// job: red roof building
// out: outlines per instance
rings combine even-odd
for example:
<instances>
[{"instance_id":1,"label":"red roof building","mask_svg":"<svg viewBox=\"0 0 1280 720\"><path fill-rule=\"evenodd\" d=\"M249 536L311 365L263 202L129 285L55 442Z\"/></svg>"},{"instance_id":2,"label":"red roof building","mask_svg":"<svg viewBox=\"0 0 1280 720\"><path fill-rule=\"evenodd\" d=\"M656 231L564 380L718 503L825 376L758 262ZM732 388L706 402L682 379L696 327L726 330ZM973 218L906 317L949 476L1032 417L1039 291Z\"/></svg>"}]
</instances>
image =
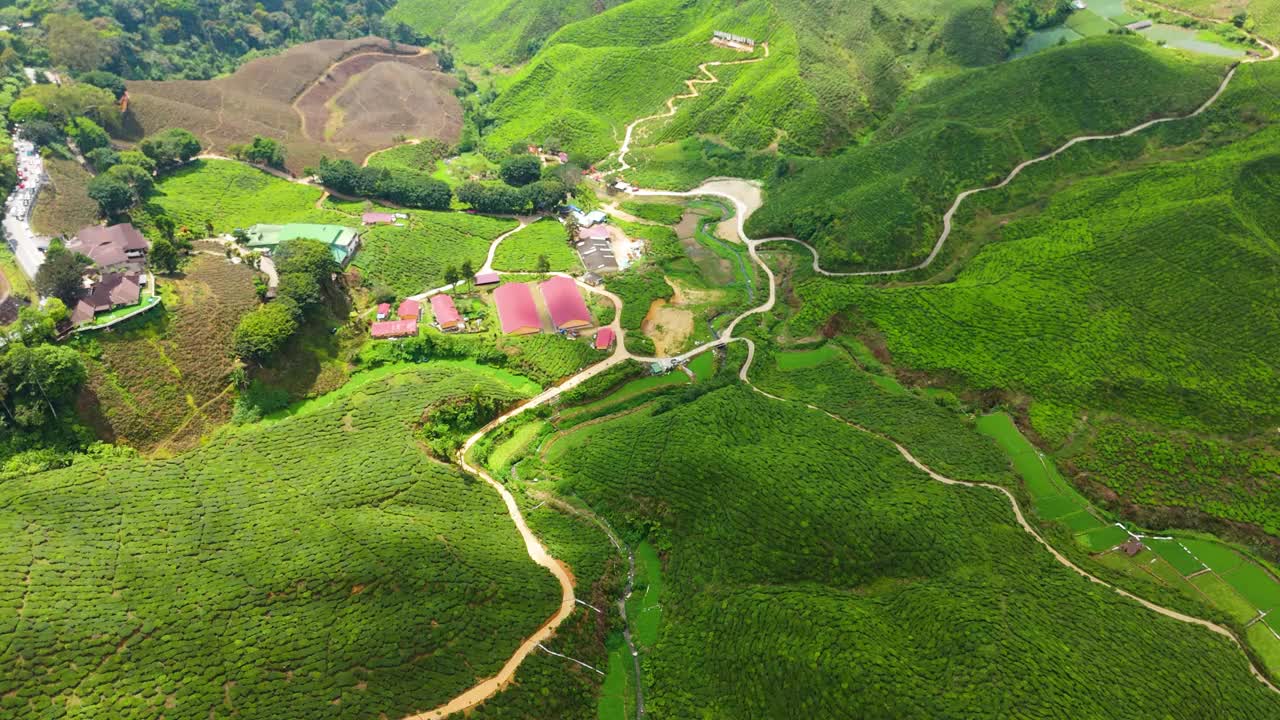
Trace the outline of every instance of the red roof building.
<instances>
[{"instance_id":1,"label":"red roof building","mask_svg":"<svg viewBox=\"0 0 1280 720\"><path fill-rule=\"evenodd\" d=\"M501 281L497 272L484 272L476 275L475 278L475 283L478 285L484 285L495 284Z\"/></svg>"},{"instance_id":2,"label":"red roof building","mask_svg":"<svg viewBox=\"0 0 1280 720\"><path fill-rule=\"evenodd\" d=\"M421 305L417 301L410 299L406 299L399 305L397 316L402 320L418 320L421 316Z\"/></svg>"},{"instance_id":3,"label":"red roof building","mask_svg":"<svg viewBox=\"0 0 1280 720\"><path fill-rule=\"evenodd\" d=\"M608 225L594 225L590 227L580 229L578 234L579 239L588 240L608 240L612 237Z\"/></svg>"},{"instance_id":4,"label":"red roof building","mask_svg":"<svg viewBox=\"0 0 1280 720\"><path fill-rule=\"evenodd\" d=\"M384 320L389 317L391 308L390 303L384 303L379 304L377 307L377 312L376 316L378 320Z\"/></svg>"},{"instance_id":5,"label":"red roof building","mask_svg":"<svg viewBox=\"0 0 1280 720\"><path fill-rule=\"evenodd\" d=\"M444 294L436 294L429 299L437 325L443 330L456 329L462 325L461 317L452 298Z\"/></svg>"},{"instance_id":6,"label":"red roof building","mask_svg":"<svg viewBox=\"0 0 1280 720\"><path fill-rule=\"evenodd\" d=\"M595 341L595 349L602 350L609 348L612 344L614 340L614 332L610 327L604 327L598 332Z\"/></svg>"},{"instance_id":7,"label":"red roof building","mask_svg":"<svg viewBox=\"0 0 1280 720\"><path fill-rule=\"evenodd\" d=\"M554 326L560 330L572 330L593 325L592 317L577 285L570 277L557 276L543 282L539 286Z\"/></svg>"},{"instance_id":8,"label":"red roof building","mask_svg":"<svg viewBox=\"0 0 1280 720\"><path fill-rule=\"evenodd\" d=\"M541 328L541 321L532 292L528 285L520 283L511 283L498 287L493 294L497 307L502 331L507 334L527 334L539 332Z\"/></svg>"},{"instance_id":9,"label":"red roof building","mask_svg":"<svg viewBox=\"0 0 1280 720\"><path fill-rule=\"evenodd\" d=\"M414 336L418 333L417 320L394 320L396 321L376 322L371 325L371 336L376 339L394 338Z\"/></svg>"}]
</instances>

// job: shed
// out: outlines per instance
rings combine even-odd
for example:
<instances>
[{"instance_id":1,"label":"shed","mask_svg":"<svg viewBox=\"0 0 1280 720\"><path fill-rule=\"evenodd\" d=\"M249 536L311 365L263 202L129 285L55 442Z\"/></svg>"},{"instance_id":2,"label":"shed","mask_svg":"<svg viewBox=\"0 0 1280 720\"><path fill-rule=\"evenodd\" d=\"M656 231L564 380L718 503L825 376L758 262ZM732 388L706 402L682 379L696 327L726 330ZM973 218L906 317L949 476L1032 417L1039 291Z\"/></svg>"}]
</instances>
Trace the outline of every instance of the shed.
<instances>
[{"instance_id":1,"label":"shed","mask_svg":"<svg viewBox=\"0 0 1280 720\"><path fill-rule=\"evenodd\" d=\"M497 307L502 332L509 334L527 334L536 333L541 330L541 322L531 289L528 285L520 283L509 283L496 289L493 294Z\"/></svg>"},{"instance_id":2,"label":"shed","mask_svg":"<svg viewBox=\"0 0 1280 720\"><path fill-rule=\"evenodd\" d=\"M601 276L593 272L587 272L582 277L582 281L592 286L598 286L602 284L602 280Z\"/></svg>"},{"instance_id":3,"label":"shed","mask_svg":"<svg viewBox=\"0 0 1280 720\"><path fill-rule=\"evenodd\" d=\"M371 212L362 213L362 223L365 225L373 225L390 224L394 223L396 219L395 215L389 213Z\"/></svg>"},{"instance_id":4,"label":"shed","mask_svg":"<svg viewBox=\"0 0 1280 720\"><path fill-rule=\"evenodd\" d=\"M443 330L457 329L462 325L461 317L452 298L444 294L436 294L429 299L437 325Z\"/></svg>"},{"instance_id":5,"label":"shed","mask_svg":"<svg viewBox=\"0 0 1280 720\"><path fill-rule=\"evenodd\" d=\"M395 321L376 322L371 325L371 336L376 339L397 338L402 337L415 336L418 332L418 324L416 320L393 320Z\"/></svg>"},{"instance_id":6,"label":"shed","mask_svg":"<svg viewBox=\"0 0 1280 720\"><path fill-rule=\"evenodd\" d=\"M564 276L557 276L540 283L539 287L552 320L553 325L560 330L571 330L593 325L592 317L577 285L572 279Z\"/></svg>"},{"instance_id":7,"label":"shed","mask_svg":"<svg viewBox=\"0 0 1280 720\"><path fill-rule=\"evenodd\" d=\"M494 271L478 273L475 277L475 282L477 286L495 284L500 282L500 276Z\"/></svg>"},{"instance_id":8,"label":"shed","mask_svg":"<svg viewBox=\"0 0 1280 720\"><path fill-rule=\"evenodd\" d=\"M418 320L421 316L421 306L419 302L411 299L406 299L398 306L397 315L401 320Z\"/></svg>"},{"instance_id":9,"label":"shed","mask_svg":"<svg viewBox=\"0 0 1280 720\"><path fill-rule=\"evenodd\" d=\"M595 348L601 350L609 348L613 344L614 338L613 328L605 327L598 332L595 339Z\"/></svg>"},{"instance_id":10,"label":"shed","mask_svg":"<svg viewBox=\"0 0 1280 720\"><path fill-rule=\"evenodd\" d=\"M1119 546L1119 549L1125 553L1126 555L1131 557L1138 554L1145 547L1138 538L1131 537L1128 541Z\"/></svg>"},{"instance_id":11,"label":"shed","mask_svg":"<svg viewBox=\"0 0 1280 720\"><path fill-rule=\"evenodd\" d=\"M390 303L383 302L379 304L377 307L376 319L380 321L388 318L390 314L391 308Z\"/></svg>"}]
</instances>

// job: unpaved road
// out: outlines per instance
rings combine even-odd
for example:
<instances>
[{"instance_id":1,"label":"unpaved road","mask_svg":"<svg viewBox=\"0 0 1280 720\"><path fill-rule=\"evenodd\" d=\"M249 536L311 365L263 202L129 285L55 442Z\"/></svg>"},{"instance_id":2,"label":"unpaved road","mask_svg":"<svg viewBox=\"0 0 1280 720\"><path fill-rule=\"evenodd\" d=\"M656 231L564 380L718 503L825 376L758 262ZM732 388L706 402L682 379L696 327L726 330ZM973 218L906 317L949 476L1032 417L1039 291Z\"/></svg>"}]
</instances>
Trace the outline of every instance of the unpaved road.
<instances>
[{"instance_id":1,"label":"unpaved road","mask_svg":"<svg viewBox=\"0 0 1280 720\"><path fill-rule=\"evenodd\" d=\"M733 336L741 320L772 310L776 302L776 277L757 252L762 244L773 242L794 242L806 246L813 253L815 271L833 277L893 275L923 269L933 262L949 237L953 217L966 198L978 193L1006 186L1027 167L1053 158L1079 143L1129 136L1159 124L1194 117L1206 111L1222 96L1239 67L1233 65L1213 95L1191 114L1148 121L1119 133L1076 137L1050 152L1017 165L999 184L960 192L944 217L944 228L928 258L916 266L894 270L841 273L821 270L819 252L807 243L792 237L750 238L745 231L746 218L762 204L760 185L746 180L730 178L713 179L688 192L633 190L635 196L717 197L735 205L737 233L748 248L751 257L769 279L769 297L759 306L746 310L734 319L720 338L675 357L682 361L734 341L747 344L748 355L739 373L740 380L765 397L784 402L794 402L765 392L750 383L749 374L755 355L755 345L749 338ZM626 350L620 322L622 300L608 291L580 284L583 289L611 298L617 309L612 326L617 338L614 352L608 358L500 416L467 439L458 457L462 469L486 481L502 496L512 520L525 540L531 559L550 570L562 586L562 601L557 613L519 647L498 674L479 683L435 710L411 716L408 720L434 720L475 706L505 687L522 661L567 618L576 602L572 577L564 565L550 555L528 527L512 495L486 472L469 464L464 455L484 435L523 412L544 404L611 367L628 360L648 362L660 359L633 355ZM1083 570L1055 549L1027 521L1013 493L1000 486L949 479L924 465L900 444L887 437L847 421L814 405L804 405L894 446L905 460L932 479L949 485L986 488L1003 494L1010 504L1018 525L1040 543L1060 565L1162 616L1204 628L1230 640L1243 650L1245 645L1229 628L1152 603ZM713 65L759 62L763 57L729 63L705 63L698 69L709 78L685 81L691 93L674 96L667 101L668 112L642 118L629 125L618 156L623 170L630 168L625 159L636 126L649 120L674 115L677 100L698 96L696 85L719 82L706 68ZM1253 38L1269 50L1268 56L1251 58L1245 62L1263 62L1280 58L1280 48L1258 38ZM1251 673L1271 691L1280 692L1246 653ZM502 238L497 238L489 249L491 257Z\"/></svg>"}]
</instances>

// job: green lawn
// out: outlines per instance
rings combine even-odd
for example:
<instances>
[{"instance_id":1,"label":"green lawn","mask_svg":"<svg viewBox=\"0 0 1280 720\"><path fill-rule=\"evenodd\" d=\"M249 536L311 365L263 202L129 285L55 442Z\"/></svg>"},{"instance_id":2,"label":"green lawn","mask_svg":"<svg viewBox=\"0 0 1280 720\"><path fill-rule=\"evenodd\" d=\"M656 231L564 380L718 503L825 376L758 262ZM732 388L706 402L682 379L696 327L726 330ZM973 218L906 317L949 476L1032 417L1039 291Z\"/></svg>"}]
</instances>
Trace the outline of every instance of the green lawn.
<instances>
[{"instance_id":1,"label":"green lawn","mask_svg":"<svg viewBox=\"0 0 1280 720\"><path fill-rule=\"evenodd\" d=\"M1217 607L1228 614L1238 622L1247 622L1258 615L1258 611L1233 588L1215 573L1210 572L1191 578L1190 582L1198 588Z\"/></svg>"},{"instance_id":2,"label":"green lawn","mask_svg":"<svg viewBox=\"0 0 1280 720\"><path fill-rule=\"evenodd\" d=\"M658 642L662 616L663 583L661 562L656 549L647 539L637 545L634 552L636 564L636 585L632 596L628 601L628 616L632 624L634 641L642 651L651 649Z\"/></svg>"},{"instance_id":3,"label":"green lawn","mask_svg":"<svg viewBox=\"0 0 1280 720\"><path fill-rule=\"evenodd\" d=\"M491 469L497 470L507 467L511 460L526 451L531 442L550 427L548 423L539 421L537 422L530 422L521 426L508 438L495 447L489 456L487 463Z\"/></svg>"},{"instance_id":4,"label":"green lawn","mask_svg":"<svg viewBox=\"0 0 1280 720\"><path fill-rule=\"evenodd\" d=\"M826 344L816 349L800 351L786 351L775 354L775 359L780 370L791 370L816 367L834 358L839 355L839 350L830 344Z\"/></svg>"},{"instance_id":5,"label":"green lawn","mask_svg":"<svg viewBox=\"0 0 1280 720\"><path fill-rule=\"evenodd\" d=\"M1183 575L1189 575L1204 569L1204 565L1187 551L1178 540L1162 540L1148 539L1143 542Z\"/></svg>"},{"instance_id":6,"label":"green lawn","mask_svg":"<svg viewBox=\"0 0 1280 720\"><path fill-rule=\"evenodd\" d=\"M212 222L215 233L228 233L237 228L247 228L255 224L284 224L296 222L309 222L356 226L360 223L358 218L314 207L323 192L319 188L288 182L239 162L219 160L197 160L160 177L143 210L134 213L134 220L145 229L150 229L153 216L165 213L180 227L188 227L203 236L206 221Z\"/></svg>"}]
</instances>

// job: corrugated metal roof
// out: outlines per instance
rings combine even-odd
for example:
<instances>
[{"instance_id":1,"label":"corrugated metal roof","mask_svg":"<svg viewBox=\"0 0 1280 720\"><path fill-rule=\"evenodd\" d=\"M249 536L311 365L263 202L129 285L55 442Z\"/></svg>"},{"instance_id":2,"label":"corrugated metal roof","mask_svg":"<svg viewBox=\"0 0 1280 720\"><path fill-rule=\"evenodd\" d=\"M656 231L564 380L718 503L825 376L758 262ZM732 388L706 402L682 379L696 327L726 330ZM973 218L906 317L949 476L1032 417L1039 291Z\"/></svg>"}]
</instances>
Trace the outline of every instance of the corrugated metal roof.
<instances>
[{"instance_id":1,"label":"corrugated metal roof","mask_svg":"<svg viewBox=\"0 0 1280 720\"><path fill-rule=\"evenodd\" d=\"M534 300L532 292L528 285L520 283L509 283L494 290L494 299L497 304L501 328L504 333L509 333L541 329L541 321Z\"/></svg>"},{"instance_id":2,"label":"corrugated metal roof","mask_svg":"<svg viewBox=\"0 0 1280 720\"><path fill-rule=\"evenodd\" d=\"M579 289L572 279L562 276L557 276L543 282L539 286L554 325L561 329L592 324L592 318Z\"/></svg>"}]
</instances>

